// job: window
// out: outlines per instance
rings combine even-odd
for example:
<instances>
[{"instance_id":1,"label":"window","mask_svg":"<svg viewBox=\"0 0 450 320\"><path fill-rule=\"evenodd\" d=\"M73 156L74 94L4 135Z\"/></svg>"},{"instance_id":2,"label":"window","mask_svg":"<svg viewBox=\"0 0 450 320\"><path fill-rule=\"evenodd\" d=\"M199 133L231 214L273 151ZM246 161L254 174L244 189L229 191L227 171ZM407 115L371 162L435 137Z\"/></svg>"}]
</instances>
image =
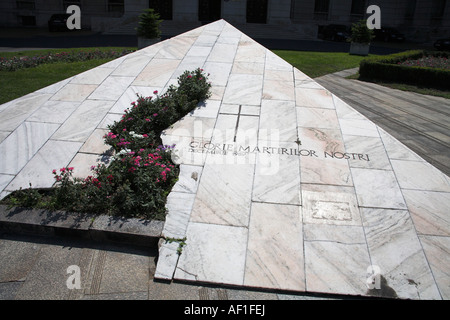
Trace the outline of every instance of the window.
<instances>
[{"instance_id":1,"label":"window","mask_svg":"<svg viewBox=\"0 0 450 320\"><path fill-rule=\"evenodd\" d=\"M149 8L153 8L156 12L160 14L160 18L163 20L172 20L172 13L173 9L172 4L172 0L149 0Z\"/></svg>"},{"instance_id":2,"label":"window","mask_svg":"<svg viewBox=\"0 0 450 320\"><path fill-rule=\"evenodd\" d=\"M442 19L442 17L443 17L446 4L446 0L433 0L432 3L432 11L431 18L434 19Z\"/></svg>"},{"instance_id":3,"label":"window","mask_svg":"<svg viewBox=\"0 0 450 320\"><path fill-rule=\"evenodd\" d=\"M365 0L352 0L351 13L353 15L358 15L362 17L364 15L366 6L365 4Z\"/></svg>"},{"instance_id":4,"label":"window","mask_svg":"<svg viewBox=\"0 0 450 320\"><path fill-rule=\"evenodd\" d=\"M66 9L71 5L76 5L81 8L81 0L63 0L63 11L66 12Z\"/></svg>"},{"instance_id":5,"label":"window","mask_svg":"<svg viewBox=\"0 0 450 320\"><path fill-rule=\"evenodd\" d=\"M416 0L411 0L407 2L407 5L405 13L405 18L411 20L409 19L413 19L415 14L416 8Z\"/></svg>"},{"instance_id":6,"label":"window","mask_svg":"<svg viewBox=\"0 0 450 320\"><path fill-rule=\"evenodd\" d=\"M113 13L124 13L124 0L108 0L108 12Z\"/></svg>"},{"instance_id":7,"label":"window","mask_svg":"<svg viewBox=\"0 0 450 320\"><path fill-rule=\"evenodd\" d=\"M21 1L16 1L17 9L31 10L35 10L35 1L33 0L23 0Z\"/></svg>"},{"instance_id":8,"label":"window","mask_svg":"<svg viewBox=\"0 0 450 320\"><path fill-rule=\"evenodd\" d=\"M329 5L329 0L315 0L314 13L314 18L317 19L328 19Z\"/></svg>"}]
</instances>

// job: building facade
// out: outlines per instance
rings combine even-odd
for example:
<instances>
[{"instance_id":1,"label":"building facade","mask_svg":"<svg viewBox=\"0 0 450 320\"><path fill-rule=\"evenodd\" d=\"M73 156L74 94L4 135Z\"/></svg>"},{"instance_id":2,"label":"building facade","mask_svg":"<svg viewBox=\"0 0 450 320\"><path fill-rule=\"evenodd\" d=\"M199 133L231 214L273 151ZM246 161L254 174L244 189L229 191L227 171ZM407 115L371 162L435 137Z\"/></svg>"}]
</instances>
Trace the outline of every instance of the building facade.
<instances>
[{"instance_id":1,"label":"building facade","mask_svg":"<svg viewBox=\"0 0 450 320\"><path fill-rule=\"evenodd\" d=\"M319 27L330 24L342 24L349 25L353 22L367 17L366 8L373 3L381 8L381 26L395 27L405 34L410 41L431 41L437 38L450 37L450 0L288 0L2 0L0 4L0 26L30 26L45 27L51 14L64 12L69 5L77 5L81 8L82 27L97 31L106 32L119 27L136 24L138 16L142 9L152 7L156 9L168 25L186 25L193 26L223 18L233 25L248 25L275 26L281 30L297 33L300 40L317 38ZM283 37L282 31L278 36Z\"/></svg>"}]
</instances>

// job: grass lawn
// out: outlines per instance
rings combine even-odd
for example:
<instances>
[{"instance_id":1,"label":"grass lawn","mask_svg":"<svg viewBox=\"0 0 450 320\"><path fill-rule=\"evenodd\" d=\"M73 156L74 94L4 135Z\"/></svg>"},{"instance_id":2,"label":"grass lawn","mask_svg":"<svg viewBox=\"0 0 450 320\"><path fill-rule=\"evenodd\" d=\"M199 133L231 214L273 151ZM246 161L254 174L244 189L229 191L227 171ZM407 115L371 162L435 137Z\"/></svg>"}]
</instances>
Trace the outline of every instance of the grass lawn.
<instances>
[{"instance_id":1,"label":"grass lawn","mask_svg":"<svg viewBox=\"0 0 450 320\"><path fill-rule=\"evenodd\" d=\"M360 61L367 57L358 56L347 53L309 52L278 50L274 50L273 52L313 79L324 75L352 68L359 67Z\"/></svg>"},{"instance_id":2,"label":"grass lawn","mask_svg":"<svg viewBox=\"0 0 450 320\"><path fill-rule=\"evenodd\" d=\"M69 63L59 62L47 64L43 64L33 68L29 68L12 71L0 71L0 104L4 103L22 96L52 84L88 70L110 61L112 59L96 59L94 60L82 61ZM10 58L14 56L27 56L31 57L37 55L43 55L49 53L53 53L79 51L86 51L103 50L108 51L112 49L117 51L121 51L125 49L133 49L131 48L115 48L110 47L106 48L88 48L66 49L51 49L16 52L0 52L0 57L6 58Z\"/></svg>"}]
</instances>

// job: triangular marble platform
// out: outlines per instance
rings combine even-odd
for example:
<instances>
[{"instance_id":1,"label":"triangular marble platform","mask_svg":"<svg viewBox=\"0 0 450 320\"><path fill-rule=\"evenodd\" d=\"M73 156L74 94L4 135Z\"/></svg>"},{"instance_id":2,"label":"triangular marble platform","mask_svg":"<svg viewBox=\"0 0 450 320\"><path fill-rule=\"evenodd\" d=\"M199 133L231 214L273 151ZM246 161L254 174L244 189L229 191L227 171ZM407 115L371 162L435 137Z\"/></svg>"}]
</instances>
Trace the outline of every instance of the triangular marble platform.
<instances>
[{"instance_id":1,"label":"triangular marble platform","mask_svg":"<svg viewBox=\"0 0 450 320\"><path fill-rule=\"evenodd\" d=\"M450 179L316 82L223 20L219 20L118 59L84 73L0 106L0 191L3 195L20 187L47 187L53 184L52 169L68 165L74 166L83 177L106 149L101 140L108 124L117 119L136 97L136 93L150 96L155 89L162 93L184 71L201 67L210 74L213 95L192 113L165 131L162 137L165 144L177 144L175 161L181 164L180 178L169 196L164 236L187 240L180 256L177 251L180 242L162 243L155 278L205 282L256 288L353 295L369 295L417 299L450 299L450 277L448 273L450 258ZM375 284L368 288L369 271L375 271Z\"/></svg>"}]
</instances>

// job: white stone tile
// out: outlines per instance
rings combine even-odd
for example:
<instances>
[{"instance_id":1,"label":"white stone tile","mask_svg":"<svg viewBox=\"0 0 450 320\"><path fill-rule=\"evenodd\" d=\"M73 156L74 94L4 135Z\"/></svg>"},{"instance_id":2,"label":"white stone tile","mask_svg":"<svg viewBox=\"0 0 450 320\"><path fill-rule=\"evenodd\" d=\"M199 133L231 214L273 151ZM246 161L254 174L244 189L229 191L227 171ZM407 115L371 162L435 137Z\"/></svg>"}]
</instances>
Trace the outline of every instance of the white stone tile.
<instances>
[{"instance_id":1,"label":"white stone tile","mask_svg":"<svg viewBox=\"0 0 450 320\"><path fill-rule=\"evenodd\" d=\"M191 47L187 53L186 56L187 56L208 57L210 54L213 47L207 46L208 47L202 46L191 46Z\"/></svg>"},{"instance_id":2,"label":"white stone tile","mask_svg":"<svg viewBox=\"0 0 450 320\"><path fill-rule=\"evenodd\" d=\"M174 124L169 128L163 131L163 134L168 135L178 136L182 136L196 138L211 139L212 133L213 135L213 130L216 119L204 117L200 117L189 115L187 115L181 119Z\"/></svg>"},{"instance_id":3,"label":"white stone tile","mask_svg":"<svg viewBox=\"0 0 450 320\"><path fill-rule=\"evenodd\" d=\"M381 137L386 150L390 159L408 160L417 161L423 160L415 153L399 141L382 129L378 128Z\"/></svg>"},{"instance_id":4,"label":"white stone tile","mask_svg":"<svg viewBox=\"0 0 450 320\"><path fill-rule=\"evenodd\" d=\"M259 147L263 152L265 146L273 146L275 153L271 154L267 153L261 153L257 154L252 199L254 201L297 205L301 205L300 190L300 168L299 157L283 155L278 153L280 145L275 145L270 142L264 142L260 141Z\"/></svg>"},{"instance_id":5,"label":"white stone tile","mask_svg":"<svg viewBox=\"0 0 450 320\"><path fill-rule=\"evenodd\" d=\"M43 88L36 91L34 92L37 93L46 93L53 94L60 90L61 88L71 81L74 77L70 77L68 78L55 83Z\"/></svg>"},{"instance_id":6,"label":"white stone tile","mask_svg":"<svg viewBox=\"0 0 450 320\"><path fill-rule=\"evenodd\" d=\"M87 98L93 91L97 89L98 85L82 84L75 84L69 83L62 88L52 96L50 100L65 101L81 102Z\"/></svg>"},{"instance_id":7,"label":"white stone tile","mask_svg":"<svg viewBox=\"0 0 450 320\"><path fill-rule=\"evenodd\" d=\"M260 62L242 61L235 61L233 64L232 71L230 71L234 74L246 74L259 75L263 75L264 73L264 63Z\"/></svg>"},{"instance_id":8,"label":"white stone tile","mask_svg":"<svg viewBox=\"0 0 450 320\"><path fill-rule=\"evenodd\" d=\"M303 226L304 232L304 241L329 241L347 244L352 245L350 244L366 245L365 233L361 223L358 225L345 225L321 223L307 223L305 222Z\"/></svg>"},{"instance_id":9,"label":"white stone tile","mask_svg":"<svg viewBox=\"0 0 450 320\"><path fill-rule=\"evenodd\" d=\"M127 57L111 74L111 75L116 76L131 76L136 77L150 61L151 59L149 56L140 54L142 55L135 55Z\"/></svg>"},{"instance_id":10,"label":"white stone tile","mask_svg":"<svg viewBox=\"0 0 450 320\"><path fill-rule=\"evenodd\" d=\"M366 120L344 119L339 120L342 132L345 135L353 135L369 137L379 137L377 127L374 123L367 119Z\"/></svg>"},{"instance_id":11,"label":"white stone tile","mask_svg":"<svg viewBox=\"0 0 450 320\"><path fill-rule=\"evenodd\" d=\"M243 285L244 277L245 263L248 232L247 228L218 225L213 224L195 223L189 223L186 235L186 244L180 256L174 278L175 279L202 281L239 285Z\"/></svg>"},{"instance_id":12,"label":"white stone tile","mask_svg":"<svg viewBox=\"0 0 450 320\"><path fill-rule=\"evenodd\" d=\"M355 167L376 169L391 170L391 166L382 142L380 138L371 137L355 136L344 135L343 137L350 167Z\"/></svg>"},{"instance_id":13,"label":"white stone tile","mask_svg":"<svg viewBox=\"0 0 450 320\"><path fill-rule=\"evenodd\" d=\"M249 232L244 285L254 287L288 290L305 291L305 285L302 225L300 207L296 206L262 203L253 203Z\"/></svg>"},{"instance_id":14,"label":"white stone tile","mask_svg":"<svg viewBox=\"0 0 450 320\"><path fill-rule=\"evenodd\" d=\"M435 280L442 298L442 299L446 300L450 300L450 276L449 272L448 265L450 265L450 238L448 237L423 236L419 236L422 245L426 256L431 268Z\"/></svg>"},{"instance_id":15,"label":"white stone tile","mask_svg":"<svg viewBox=\"0 0 450 320\"><path fill-rule=\"evenodd\" d=\"M186 55L193 44L196 38L186 37L176 37L170 40L174 41L165 41L159 44L159 49L153 59L182 59Z\"/></svg>"},{"instance_id":16,"label":"white stone tile","mask_svg":"<svg viewBox=\"0 0 450 320\"><path fill-rule=\"evenodd\" d=\"M288 81L268 80L264 79L263 95L263 99L281 100L285 100L294 101L295 99L295 95L294 86L292 81Z\"/></svg>"},{"instance_id":17,"label":"white stone tile","mask_svg":"<svg viewBox=\"0 0 450 320\"><path fill-rule=\"evenodd\" d=\"M4 174L0 174L0 192L3 191L6 187L12 180L15 176L13 175Z\"/></svg>"},{"instance_id":18,"label":"white stone tile","mask_svg":"<svg viewBox=\"0 0 450 320\"><path fill-rule=\"evenodd\" d=\"M73 77L70 83L75 84L85 84L98 85L102 83L111 73L114 70L110 68L94 68L79 74Z\"/></svg>"},{"instance_id":19,"label":"white stone tile","mask_svg":"<svg viewBox=\"0 0 450 320\"><path fill-rule=\"evenodd\" d=\"M36 188L47 187L51 187L54 182L54 177L52 173L52 169L58 169L67 166L72 159L81 147L82 143L78 142L59 141L49 140L26 165L7 187L6 189L10 191L16 190L20 188L28 188L30 183Z\"/></svg>"},{"instance_id":20,"label":"white stone tile","mask_svg":"<svg viewBox=\"0 0 450 320\"><path fill-rule=\"evenodd\" d=\"M120 98L130 85L135 78L136 77L114 76L110 76L100 85L98 87L89 97L89 99L94 100L110 100L115 101Z\"/></svg>"},{"instance_id":21,"label":"white stone tile","mask_svg":"<svg viewBox=\"0 0 450 320\"><path fill-rule=\"evenodd\" d=\"M287 62L283 59L274 53L270 51L266 51L266 56L265 69L268 70L290 71L292 72L293 71L293 67Z\"/></svg>"},{"instance_id":22,"label":"white stone tile","mask_svg":"<svg viewBox=\"0 0 450 320\"><path fill-rule=\"evenodd\" d=\"M94 176L93 172L91 169L92 166L96 166L102 163L108 165L110 158L109 156L105 156L98 154L84 153L78 152L68 166L74 168L73 173L73 177L84 179L89 176Z\"/></svg>"},{"instance_id":23,"label":"white stone tile","mask_svg":"<svg viewBox=\"0 0 450 320\"><path fill-rule=\"evenodd\" d=\"M335 241L304 241L305 261L306 287L308 292L328 293L352 295L363 295L367 292L366 279L366 271L370 264L370 260L366 244L352 244L342 243ZM346 231L349 232L348 226Z\"/></svg>"},{"instance_id":24,"label":"white stone tile","mask_svg":"<svg viewBox=\"0 0 450 320\"><path fill-rule=\"evenodd\" d=\"M208 79L211 83L212 85L217 86L226 86L227 84L232 65L231 63L213 62L209 62L209 61L205 63L203 68L205 73L209 74Z\"/></svg>"},{"instance_id":25,"label":"white stone tile","mask_svg":"<svg viewBox=\"0 0 450 320\"><path fill-rule=\"evenodd\" d=\"M198 186L203 168L202 166L198 166L182 164L180 166L180 171L178 180L173 187L171 191L174 192L196 193L198 189Z\"/></svg>"},{"instance_id":26,"label":"white stone tile","mask_svg":"<svg viewBox=\"0 0 450 320\"><path fill-rule=\"evenodd\" d=\"M337 116L335 110L329 109L317 108L297 107L297 120L298 126L303 127L317 128L336 129L340 129L339 124Z\"/></svg>"},{"instance_id":27,"label":"white stone tile","mask_svg":"<svg viewBox=\"0 0 450 320\"><path fill-rule=\"evenodd\" d=\"M419 234L424 234L444 236L450 236L450 218L448 214L450 206L450 193L444 192L436 192L417 190L411 190L403 189L402 192L416 229Z\"/></svg>"},{"instance_id":28,"label":"white stone tile","mask_svg":"<svg viewBox=\"0 0 450 320\"><path fill-rule=\"evenodd\" d=\"M305 107L320 108L335 109L331 93L326 90L322 90L302 88L296 87L295 89L296 101L296 105L298 106Z\"/></svg>"},{"instance_id":29,"label":"white stone tile","mask_svg":"<svg viewBox=\"0 0 450 320\"><path fill-rule=\"evenodd\" d=\"M202 34L196 39L194 45L197 46L214 46L215 42L216 42L218 37L215 35L206 35Z\"/></svg>"},{"instance_id":30,"label":"white stone tile","mask_svg":"<svg viewBox=\"0 0 450 320\"><path fill-rule=\"evenodd\" d=\"M354 188L352 187L326 185L302 184L301 188L304 223L317 224L348 225L361 225L361 220Z\"/></svg>"},{"instance_id":31,"label":"white stone tile","mask_svg":"<svg viewBox=\"0 0 450 320\"><path fill-rule=\"evenodd\" d=\"M51 96L51 94L40 94L32 93L27 95L20 98L14 100L2 106L6 106L0 113L1 122L0 123L0 131L13 131L34 112L40 108Z\"/></svg>"},{"instance_id":32,"label":"white stone tile","mask_svg":"<svg viewBox=\"0 0 450 320\"><path fill-rule=\"evenodd\" d=\"M301 172L300 174L302 183L323 184L346 186L353 186L353 181L349 165L347 159L327 158L323 158L323 156L316 156L315 150L307 149L300 149L299 151L301 155L300 164Z\"/></svg>"},{"instance_id":33,"label":"white stone tile","mask_svg":"<svg viewBox=\"0 0 450 320\"><path fill-rule=\"evenodd\" d=\"M108 129L109 124L110 125L112 125L116 122L118 122L122 119L122 115L121 114L113 113L107 113L106 115L98 126L97 128L100 129Z\"/></svg>"},{"instance_id":34,"label":"white stone tile","mask_svg":"<svg viewBox=\"0 0 450 320\"><path fill-rule=\"evenodd\" d=\"M201 117L217 119L216 118L219 112L220 106L220 101L216 100L205 100L207 101L199 102L198 106L189 114L195 117Z\"/></svg>"},{"instance_id":35,"label":"white stone tile","mask_svg":"<svg viewBox=\"0 0 450 320\"><path fill-rule=\"evenodd\" d=\"M260 105L261 101L263 82L263 77L259 75L235 74L231 74L229 78L227 87L226 87L224 96L223 103L236 104L256 105Z\"/></svg>"},{"instance_id":36,"label":"white stone tile","mask_svg":"<svg viewBox=\"0 0 450 320\"><path fill-rule=\"evenodd\" d=\"M395 160L391 160L392 166L399 182L401 188L434 191L450 192L450 178L440 171L431 165L423 161L415 161Z\"/></svg>"},{"instance_id":37,"label":"white stone tile","mask_svg":"<svg viewBox=\"0 0 450 320\"><path fill-rule=\"evenodd\" d=\"M168 195L166 204L167 212L165 223L164 225L163 236L167 238L175 238L180 239L185 236L191 212L195 197L195 194L182 192L175 192L173 191Z\"/></svg>"},{"instance_id":38,"label":"white stone tile","mask_svg":"<svg viewBox=\"0 0 450 320\"><path fill-rule=\"evenodd\" d=\"M252 188L254 165L250 164L232 165L234 164L210 164L207 162L203 170L194 205L191 216L191 221L198 222L235 226L248 226Z\"/></svg>"},{"instance_id":39,"label":"white stone tile","mask_svg":"<svg viewBox=\"0 0 450 320\"><path fill-rule=\"evenodd\" d=\"M59 125L57 124L42 123L36 122L24 122L3 141L0 145L0 173L11 174L17 174L48 140L54 132L58 129Z\"/></svg>"},{"instance_id":40,"label":"white stone tile","mask_svg":"<svg viewBox=\"0 0 450 320\"><path fill-rule=\"evenodd\" d=\"M95 129L83 145L81 149L80 148L80 152L100 155L104 153L108 150L112 147L104 143L104 137L108 132L108 130L104 129Z\"/></svg>"},{"instance_id":41,"label":"white stone tile","mask_svg":"<svg viewBox=\"0 0 450 320\"><path fill-rule=\"evenodd\" d=\"M112 106L113 101L87 100L81 104L53 135L52 139L84 142L88 138L104 117Z\"/></svg>"},{"instance_id":42,"label":"white stone tile","mask_svg":"<svg viewBox=\"0 0 450 320\"><path fill-rule=\"evenodd\" d=\"M236 54L237 48L237 43L236 45L230 44L216 43L213 48L208 58L208 61L213 62L217 62L232 63Z\"/></svg>"},{"instance_id":43,"label":"white stone tile","mask_svg":"<svg viewBox=\"0 0 450 320\"><path fill-rule=\"evenodd\" d=\"M0 131L0 143L4 141L11 133L11 131Z\"/></svg>"},{"instance_id":44,"label":"white stone tile","mask_svg":"<svg viewBox=\"0 0 450 320\"><path fill-rule=\"evenodd\" d=\"M379 267L381 275L386 281L386 285L395 291L396 295L401 298L412 299L440 299L439 294L421 245L415 231L407 210L391 210L385 209L363 208L362 211L363 221L372 264Z\"/></svg>"},{"instance_id":45,"label":"white stone tile","mask_svg":"<svg viewBox=\"0 0 450 320\"><path fill-rule=\"evenodd\" d=\"M401 209L406 209L406 205L393 171L356 168L351 168L352 175L358 200L360 206L365 207Z\"/></svg>"},{"instance_id":46,"label":"white stone tile","mask_svg":"<svg viewBox=\"0 0 450 320\"><path fill-rule=\"evenodd\" d=\"M275 130L279 137L279 141L292 142L296 141L297 137L297 126L295 105L293 101L262 100L260 119L260 139L264 139L264 135L271 134L275 134Z\"/></svg>"},{"instance_id":47,"label":"white stone tile","mask_svg":"<svg viewBox=\"0 0 450 320\"><path fill-rule=\"evenodd\" d=\"M206 60L206 57L198 56L186 56L180 63L177 68L173 73L171 77L172 79L176 79L186 71L190 71L195 70L198 68L203 68L204 65Z\"/></svg>"},{"instance_id":48,"label":"white stone tile","mask_svg":"<svg viewBox=\"0 0 450 320\"><path fill-rule=\"evenodd\" d=\"M243 37L239 43L235 58L235 61L242 62L265 63L266 49L255 42L243 41Z\"/></svg>"},{"instance_id":49,"label":"white stone tile","mask_svg":"<svg viewBox=\"0 0 450 320\"><path fill-rule=\"evenodd\" d=\"M80 102L75 102L53 101L47 101L37 110L29 117L28 116L27 121L47 122L52 123L63 123L72 113L80 104Z\"/></svg>"},{"instance_id":50,"label":"white stone tile","mask_svg":"<svg viewBox=\"0 0 450 320\"><path fill-rule=\"evenodd\" d=\"M150 62L142 71L136 78L132 85L136 86L159 87L165 87L168 81L171 79L172 75L177 68L181 60L165 59L159 59L154 58Z\"/></svg>"}]
</instances>

